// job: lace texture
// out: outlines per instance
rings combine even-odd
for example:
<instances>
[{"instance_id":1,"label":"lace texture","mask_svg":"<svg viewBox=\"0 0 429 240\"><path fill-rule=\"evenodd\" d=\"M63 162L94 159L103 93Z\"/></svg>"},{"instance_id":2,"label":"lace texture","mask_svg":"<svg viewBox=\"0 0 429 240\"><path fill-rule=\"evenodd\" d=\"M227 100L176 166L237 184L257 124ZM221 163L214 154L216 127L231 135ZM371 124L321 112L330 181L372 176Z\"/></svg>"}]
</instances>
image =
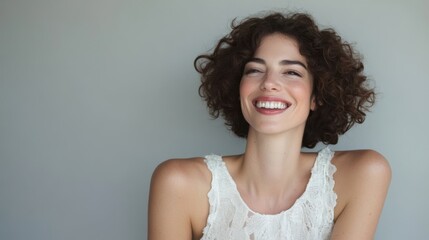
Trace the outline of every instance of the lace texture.
<instances>
[{"instance_id":1,"label":"lace texture","mask_svg":"<svg viewBox=\"0 0 429 240\"><path fill-rule=\"evenodd\" d=\"M336 204L337 196L333 189L335 183L333 178L336 168L330 161L334 154L328 147L319 152L311 172L311 176L304 192L289 209L273 215L257 213L251 210L242 199L233 180L228 171L225 164L220 156L214 155L206 156L205 161L212 174L212 178L211 189L208 194L210 209L207 224L204 229L202 240L224 240L228 239L241 240L267 240L284 239L317 240L329 239L333 225L334 215L334 208Z\"/></svg>"}]
</instances>

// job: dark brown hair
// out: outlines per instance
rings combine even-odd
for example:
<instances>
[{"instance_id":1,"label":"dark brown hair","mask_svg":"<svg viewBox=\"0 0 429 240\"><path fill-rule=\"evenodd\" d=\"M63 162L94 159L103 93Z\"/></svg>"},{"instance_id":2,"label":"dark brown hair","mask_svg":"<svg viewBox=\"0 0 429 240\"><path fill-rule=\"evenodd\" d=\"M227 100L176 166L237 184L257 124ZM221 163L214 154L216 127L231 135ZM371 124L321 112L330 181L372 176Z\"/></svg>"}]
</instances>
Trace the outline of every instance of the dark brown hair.
<instances>
[{"instance_id":1,"label":"dark brown hair","mask_svg":"<svg viewBox=\"0 0 429 240\"><path fill-rule=\"evenodd\" d=\"M272 13L266 16L247 18L237 24L235 19L231 24L232 31L220 40L211 54L200 55L195 59L194 66L201 75L200 96L206 101L210 115L216 118L221 116L225 119L225 123L238 137L247 137L249 125L243 117L239 100L239 86L245 64L252 58L263 37L275 33L280 33L293 38L298 42L300 53L306 58L309 69L313 77L313 92L316 102L316 109L310 112L306 125L302 145L311 148L321 141L326 144L337 144L339 136L351 128L354 123L362 123L365 119L365 113L375 100L375 93L368 85L367 77L363 73L364 67L360 57L352 48L350 44L342 40L340 36L331 28L320 30L310 15L302 13L283 14L279 13Z\"/></svg>"}]
</instances>

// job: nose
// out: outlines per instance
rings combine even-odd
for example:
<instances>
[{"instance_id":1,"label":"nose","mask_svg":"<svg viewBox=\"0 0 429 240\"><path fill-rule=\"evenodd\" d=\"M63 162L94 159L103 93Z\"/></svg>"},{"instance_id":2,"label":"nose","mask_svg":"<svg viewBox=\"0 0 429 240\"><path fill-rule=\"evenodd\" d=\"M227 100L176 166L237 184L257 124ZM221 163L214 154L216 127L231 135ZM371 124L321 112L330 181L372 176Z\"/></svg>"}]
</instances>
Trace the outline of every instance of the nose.
<instances>
[{"instance_id":1,"label":"nose","mask_svg":"<svg viewBox=\"0 0 429 240\"><path fill-rule=\"evenodd\" d=\"M265 77L261 83L260 88L261 90L266 91L275 91L279 90L279 85L278 80L274 73L272 72L268 72L265 76Z\"/></svg>"}]
</instances>

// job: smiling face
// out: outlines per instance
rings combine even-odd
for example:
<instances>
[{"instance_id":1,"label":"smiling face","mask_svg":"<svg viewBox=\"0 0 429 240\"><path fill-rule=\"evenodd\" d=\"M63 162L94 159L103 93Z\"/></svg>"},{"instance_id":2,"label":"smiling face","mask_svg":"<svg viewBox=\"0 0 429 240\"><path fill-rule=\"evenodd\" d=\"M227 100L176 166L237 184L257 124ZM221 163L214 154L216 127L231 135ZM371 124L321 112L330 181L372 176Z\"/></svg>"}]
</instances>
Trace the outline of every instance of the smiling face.
<instances>
[{"instance_id":1,"label":"smiling face","mask_svg":"<svg viewBox=\"0 0 429 240\"><path fill-rule=\"evenodd\" d=\"M300 134L304 132L305 124L307 118L310 110L314 108L315 104L312 95L312 78L311 74L308 70L306 59L299 52L298 44L294 39L282 34L275 33L264 37L254 56L245 66L240 85L240 95L242 114L250 126L250 131L255 131L267 134L273 134L290 131L298 131Z\"/></svg>"}]
</instances>

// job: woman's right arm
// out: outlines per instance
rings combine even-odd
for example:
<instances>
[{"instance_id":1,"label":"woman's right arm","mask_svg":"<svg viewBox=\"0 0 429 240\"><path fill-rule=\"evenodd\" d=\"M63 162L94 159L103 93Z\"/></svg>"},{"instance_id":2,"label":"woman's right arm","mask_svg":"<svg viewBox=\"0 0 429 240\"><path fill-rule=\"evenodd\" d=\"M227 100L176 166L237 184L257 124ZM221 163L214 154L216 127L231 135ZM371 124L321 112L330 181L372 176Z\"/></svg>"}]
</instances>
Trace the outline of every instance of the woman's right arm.
<instances>
[{"instance_id":1,"label":"woman's right arm","mask_svg":"<svg viewBox=\"0 0 429 240\"><path fill-rule=\"evenodd\" d=\"M192 231L190 215L191 206L190 205L191 200L190 197L190 185L189 178L186 173L186 169L182 167L179 160L169 160L159 165L155 170L153 174L150 187L148 217L148 240L169 240L173 239L178 240L188 240L192 239Z\"/></svg>"}]
</instances>

